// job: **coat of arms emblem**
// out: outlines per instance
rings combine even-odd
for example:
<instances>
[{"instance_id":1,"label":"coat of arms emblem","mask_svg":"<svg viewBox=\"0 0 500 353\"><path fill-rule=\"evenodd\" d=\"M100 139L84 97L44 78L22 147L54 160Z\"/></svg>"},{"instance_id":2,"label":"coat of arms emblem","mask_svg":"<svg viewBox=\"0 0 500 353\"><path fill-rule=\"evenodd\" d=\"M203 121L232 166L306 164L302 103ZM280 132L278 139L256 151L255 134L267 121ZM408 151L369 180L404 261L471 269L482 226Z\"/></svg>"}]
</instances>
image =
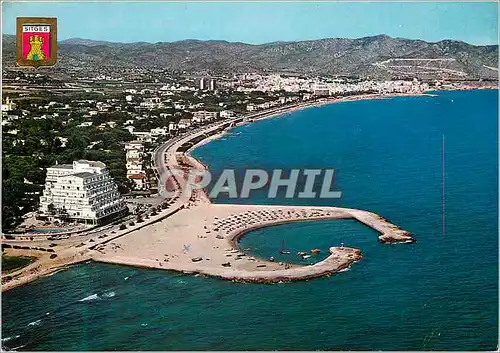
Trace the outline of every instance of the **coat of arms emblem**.
<instances>
[{"instance_id":1,"label":"coat of arms emblem","mask_svg":"<svg viewBox=\"0 0 500 353\"><path fill-rule=\"evenodd\" d=\"M22 17L17 17L17 32L16 36L17 42L17 56L16 61L19 66L31 66L35 67L44 66L51 66L55 65L57 58L57 18Z\"/></svg>"}]
</instances>

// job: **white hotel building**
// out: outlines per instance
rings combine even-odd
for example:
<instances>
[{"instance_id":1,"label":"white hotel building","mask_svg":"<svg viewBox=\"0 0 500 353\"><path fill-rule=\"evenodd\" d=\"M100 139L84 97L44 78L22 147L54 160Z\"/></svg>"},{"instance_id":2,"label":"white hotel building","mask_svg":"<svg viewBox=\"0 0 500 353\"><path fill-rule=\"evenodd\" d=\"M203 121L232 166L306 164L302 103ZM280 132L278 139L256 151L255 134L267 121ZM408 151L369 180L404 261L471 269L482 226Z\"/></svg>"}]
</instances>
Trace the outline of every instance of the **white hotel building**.
<instances>
[{"instance_id":1,"label":"white hotel building","mask_svg":"<svg viewBox=\"0 0 500 353\"><path fill-rule=\"evenodd\" d=\"M44 217L64 218L86 224L99 224L106 220L127 212L127 207L119 192L104 163L96 161L78 160L71 164L55 165L47 169L45 188L40 199L40 211Z\"/></svg>"}]
</instances>

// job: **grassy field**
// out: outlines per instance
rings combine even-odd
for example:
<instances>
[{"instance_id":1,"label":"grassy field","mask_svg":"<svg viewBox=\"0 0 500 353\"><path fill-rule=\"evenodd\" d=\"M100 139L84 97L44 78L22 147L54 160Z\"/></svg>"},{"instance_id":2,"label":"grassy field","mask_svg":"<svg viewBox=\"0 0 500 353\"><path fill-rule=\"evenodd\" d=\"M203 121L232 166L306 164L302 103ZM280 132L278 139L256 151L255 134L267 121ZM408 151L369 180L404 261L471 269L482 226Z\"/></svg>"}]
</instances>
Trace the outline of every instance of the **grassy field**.
<instances>
[{"instance_id":1,"label":"grassy field","mask_svg":"<svg viewBox=\"0 0 500 353\"><path fill-rule=\"evenodd\" d=\"M24 256L10 256L2 255L2 273L7 273L12 271L23 267L26 266L35 260L36 258Z\"/></svg>"}]
</instances>

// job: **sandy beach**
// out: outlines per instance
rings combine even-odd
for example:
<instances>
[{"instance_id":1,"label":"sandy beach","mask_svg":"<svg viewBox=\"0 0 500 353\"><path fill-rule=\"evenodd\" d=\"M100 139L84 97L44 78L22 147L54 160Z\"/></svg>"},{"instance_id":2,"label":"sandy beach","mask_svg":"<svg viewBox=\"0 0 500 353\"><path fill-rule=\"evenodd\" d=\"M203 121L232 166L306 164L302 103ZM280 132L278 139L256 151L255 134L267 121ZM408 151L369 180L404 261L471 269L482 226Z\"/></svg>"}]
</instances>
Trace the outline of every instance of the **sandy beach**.
<instances>
[{"instance_id":1,"label":"sandy beach","mask_svg":"<svg viewBox=\"0 0 500 353\"><path fill-rule=\"evenodd\" d=\"M269 206L237 205L216 205L199 200L188 204L176 213L162 219L136 230L128 230L111 238L95 242L89 241L79 248L72 246L59 250L57 259L51 259L48 255L40 256L38 261L9 275L13 278L1 287L5 290L21 285L70 265L90 260L189 273L198 273L232 280L252 282L274 282L302 280L335 273L361 259L361 250L339 247L340 244L332 244L329 257L313 265L303 266L275 262L250 256L238 246L238 240L250 231L267 226L300 221L311 221L325 219L344 219L353 218L377 230L380 234L378 240L384 243L402 243L414 241L411 234L392 224L376 214L360 210L332 207ZM13 250L8 254L16 254L17 250Z\"/></svg>"},{"instance_id":2,"label":"sandy beach","mask_svg":"<svg viewBox=\"0 0 500 353\"><path fill-rule=\"evenodd\" d=\"M197 273L235 280L254 282L271 282L300 280L330 274L348 266L361 258L361 250L339 247L340 244L332 244L330 257L312 266L301 266L275 262L250 256L239 247L238 240L249 231L266 226L301 221L354 218L378 228L381 233L379 240L385 243L390 238L390 242L401 242L412 241L411 235L372 213L358 210L330 207L262 206L232 205L218 205L199 202L158 223L129 234L104 245L96 247L91 256L92 260L113 263L117 263L172 270L188 273Z\"/></svg>"}]
</instances>

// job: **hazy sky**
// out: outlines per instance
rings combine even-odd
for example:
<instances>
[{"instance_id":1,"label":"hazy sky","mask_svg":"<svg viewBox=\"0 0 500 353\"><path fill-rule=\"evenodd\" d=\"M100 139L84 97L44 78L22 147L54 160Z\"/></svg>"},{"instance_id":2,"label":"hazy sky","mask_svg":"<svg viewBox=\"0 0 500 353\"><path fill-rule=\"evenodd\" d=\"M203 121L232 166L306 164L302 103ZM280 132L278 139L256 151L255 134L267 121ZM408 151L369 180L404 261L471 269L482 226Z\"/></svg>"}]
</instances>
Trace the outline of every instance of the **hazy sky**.
<instances>
[{"instance_id":1,"label":"hazy sky","mask_svg":"<svg viewBox=\"0 0 500 353\"><path fill-rule=\"evenodd\" d=\"M123 42L145 41L154 42L188 39L239 41L249 43L259 43L341 37L355 38L379 34L431 41L446 39L462 40L472 44L498 44L498 4L493 2L486 3L410 2L389 3L338 2L334 3L276 2L263 3L231 2L192 3L166 2L50 3L7 3L3 2L3 33L15 34L16 17L28 17L33 16L58 18L58 40L77 37L89 39Z\"/></svg>"}]
</instances>

